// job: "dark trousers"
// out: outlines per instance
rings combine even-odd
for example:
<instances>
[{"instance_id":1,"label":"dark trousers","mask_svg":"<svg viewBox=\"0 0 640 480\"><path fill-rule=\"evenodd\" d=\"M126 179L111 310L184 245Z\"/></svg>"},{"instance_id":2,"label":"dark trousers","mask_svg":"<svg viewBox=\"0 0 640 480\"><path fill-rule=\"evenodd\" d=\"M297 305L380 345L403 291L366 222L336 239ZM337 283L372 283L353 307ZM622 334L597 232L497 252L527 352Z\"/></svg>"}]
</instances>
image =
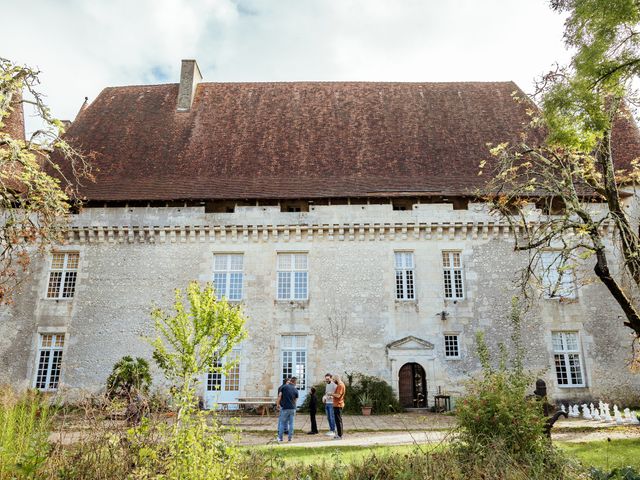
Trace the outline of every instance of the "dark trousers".
<instances>
[{"instance_id":1,"label":"dark trousers","mask_svg":"<svg viewBox=\"0 0 640 480\"><path fill-rule=\"evenodd\" d=\"M343 408L338 408L334 406L333 410L334 410L335 421L336 427L336 432L339 437L342 437L343 433L342 409Z\"/></svg>"},{"instance_id":2,"label":"dark trousers","mask_svg":"<svg viewBox=\"0 0 640 480\"><path fill-rule=\"evenodd\" d=\"M311 433L318 433L318 431L316 419L316 412L315 410L311 410L310 413L311 429Z\"/></svg>"}]
</instances>

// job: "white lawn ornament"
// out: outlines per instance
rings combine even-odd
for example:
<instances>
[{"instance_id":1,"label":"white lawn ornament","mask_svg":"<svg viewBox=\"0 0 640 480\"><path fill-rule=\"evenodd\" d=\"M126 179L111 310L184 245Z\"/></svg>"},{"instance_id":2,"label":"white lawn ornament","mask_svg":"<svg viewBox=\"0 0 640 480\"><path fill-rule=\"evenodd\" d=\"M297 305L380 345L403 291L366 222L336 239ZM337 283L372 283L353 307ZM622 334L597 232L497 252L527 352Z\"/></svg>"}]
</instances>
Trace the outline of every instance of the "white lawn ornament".
<instances>
[{"instance_id":1,"label":"white lawn ornament","mask_svg":"<svg viewBox=\"0 0 640 480\"><path fill-rule=\"evenodd\" d=\"M625 423L630 423L632 422L631 413L629 408L625 408L624 411L624 419Z\"/></svg>"},{"instance_id":2,"label":"white lawn ornament","mask_svg":"<svg viewBox=\"0 0 640 480\"><path fill-rule=\"evenodd\" d=\"M582 414L584 419L589 420L590 420L593 418L590 411L589 407L585 404L583 404L582 409L583 409L583 413Z\"/></svg>"},{"instance_id":3,"label":"white lawn ornament","mask_svg":"<svg viewBox=\"0 0 640 480\"><path fill-rule=\"evenodd\" d=\"M592 414L594 422L595 421L600 421L601 419L600 411L597 407Z\"/></svg>"},{"instance_id":4,"label":"white lawn ornament","mask_svg":"<svg viewBox=\"0 0 640 480\"><path fill-rule=\"evenodd\" d=\"M562 404L561 403L560 410L563 413L567 413L566 410L565 406L566 405Z\"/></svg>"},{"instance_id":5,"label":"white lawn ornament","mask_svg":"<svg viewBox=\"0 0 640 480\"><path fill-rule=\"evenodd\" d=\"M639 420L637 414L635 411L631 413L632 422L630 423L636 424L640 424L640 418Z\"/></svg>"},{"instance_id":6,"label":"white lawn ornament","mask_svg":"<svg viewBox=\"0 0 640 480\"><path fill-rule=\"evenodd\" d=\"M611 422L613 420L612 419L608 402L607 404L606 402L604 405L604 408L603 421L607 422Z\"/></svg>"}]
</instances>

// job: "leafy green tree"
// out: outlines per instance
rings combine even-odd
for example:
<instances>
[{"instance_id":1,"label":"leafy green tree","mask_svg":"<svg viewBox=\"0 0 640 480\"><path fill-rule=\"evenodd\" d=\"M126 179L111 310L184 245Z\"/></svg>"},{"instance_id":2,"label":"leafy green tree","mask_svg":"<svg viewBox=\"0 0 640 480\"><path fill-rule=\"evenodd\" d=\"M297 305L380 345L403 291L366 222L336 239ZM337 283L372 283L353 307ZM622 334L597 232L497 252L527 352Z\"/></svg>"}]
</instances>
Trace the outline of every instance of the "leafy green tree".
<instances>
[{"instance_id":1,"label":"leafy green tree","mask_svg":"<svg viewBox=\"0 0 640 480\"><path fill-rule=\"evenodd\" d=\"M107 379L107 393L111 398L116 397L124 397L130 400L134 392L138 392L147 393L152 383L152 379L148 363L145 359L138 357L134 359L130 356L125 356L114 365L112 372Z\"/></svg>"},{"instance_id":2,"label":"leafy green tree","mask_svg":"<svg viewBox=\"0 0 640 480\"><path fill-rule=\"evenodd\" d=\"M157 307L152 313L158 336L151 344L154 348L153 357L169 382L173 384L177 410L177 420L166 436L168 440L166 450L157 457L163 459L164 478L180 480L195 478L211 480L229 480L244 478L238 469L239 451L224 439L221 427L214 417L196 410L196 386L202 375L208 372L216 372L223 375L235 364L223 360L236 344L246 337L245 318L240 306L231 304L224 298L218 299L211 284L201 288L198 282L191 282L187 288L186 295L189 306L187 310L181 289L175 291L174 313L167 313Z\"/></svg>"},{"instance_id":3,"label":"leafy green tree","mask_svg":"<svg viewBox=\"0 0 640 480\"><path fill-rule=\"evenodd\" d=\"M91 170L88 158L63 139L64 124L52 116L39 90L39 71L26 66L18 65L0 56L0 209L2 213L0 224L0 303L10 302L20 277L19 273L27 269L33 247L43 250L48 246L62 240L67 223L70 206L75 200L73 190L62 186L59 178L63 178L56 161L69 162L76 178L91 178ZM23 114L23 104L31 104L42 126L27 139L24 135Z\"/></svg>"},{"instance_id":4,"label":"leafy green tree","mask_svg":"<svg viewBox=\"0 0 640 480\"><path fill-rule=\"evenodd\" d=\"M633 331L637 339L640 335L640 313L638 299L640 283L640 239L638 235L638 219L627 214L623 198L631 194L640 177L637 160L628 158L635 153L621 150L629 147L623 133L638 131L631 114L636 101L633 86L640 68L640 3L635 0L552 0L551 7L568 14L564 41L574 54L569 65L557 68L540 79L532 99L518 99L529 104L532 117L531 128L518 144L501 144L492 149L494 160L480 165L483 170L490 169L492 178L486 189L494 210L499 213L512 225L517 249L530 252L530 261L523 278L525 286L533 279L539 281L545 267L540 264L541 252L550 247L560 251L559 262L551 267L559 272L579 271L578 266L586 261L592 262L595 274L624 312L624 324ZM610 266L614 251L606 240L611 232L621 257L621 268ZM535 201L541 209L537 211L530 207ZM606 209L599 208L596 203L606 204Z\"/></svg>"},{"instance_id":5,"label":"leafy green tree","mask_svg":"<svg viewBox=\"0 0 640 480\"><path fill-rule=\"evenodd\" d=\"M182 289L175 289L174 313L170 314L156 307L152 313L159 336L151 342L154 348L153 357L169 382L174 386L178 409L178 420L182 419L183 415L191 413L195 404L196 387L202 375L208 372L224 374L235 365L234 361L223 362L232 348L246 337L245 325L245 317L240 306L229 303L226 298L218 299L212 285L208 284L203 288L196 282L191 282L188 286L186 294L190 309L185 306Z\"/></svg>"}]
</instances>

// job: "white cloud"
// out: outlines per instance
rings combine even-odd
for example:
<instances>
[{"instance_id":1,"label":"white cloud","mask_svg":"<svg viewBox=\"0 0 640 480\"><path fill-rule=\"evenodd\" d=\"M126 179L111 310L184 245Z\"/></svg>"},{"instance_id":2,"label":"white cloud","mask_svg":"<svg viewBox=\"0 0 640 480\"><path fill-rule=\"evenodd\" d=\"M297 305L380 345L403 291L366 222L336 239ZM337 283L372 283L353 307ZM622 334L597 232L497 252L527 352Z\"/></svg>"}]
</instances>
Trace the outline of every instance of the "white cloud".
<instances>
[{"instance_id":1,"label":"white cloud","mask_svg":"<svg viewBox=\"0 0 640 480\"><path fill-rule=\"evenodd\" d=\"M17 62L38 66L42 71L42 86L55 115L61 118L73 118L86 95L92 99L106 86L177 81L181 58L197 58L207 81L322 80L419 81L513 80L526 90L531 90L533 77L542 73L555 61L565 62L567 58L562 42L563 20L539 0L350 0L95 0L88 2L81 0L26 0L3 4L3 17L13 19L3 25L3 55Z\"/></svg>"}]
</instances>

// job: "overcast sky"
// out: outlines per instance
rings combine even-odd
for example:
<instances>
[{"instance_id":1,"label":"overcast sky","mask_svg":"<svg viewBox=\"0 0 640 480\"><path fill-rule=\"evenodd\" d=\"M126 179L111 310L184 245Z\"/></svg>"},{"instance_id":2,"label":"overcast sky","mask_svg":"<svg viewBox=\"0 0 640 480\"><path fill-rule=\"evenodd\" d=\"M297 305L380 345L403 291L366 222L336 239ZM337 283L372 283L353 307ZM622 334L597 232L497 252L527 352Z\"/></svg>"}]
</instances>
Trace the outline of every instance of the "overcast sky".
<instances>
[{"instance_id":1,"label":"overcast sky","mask_svg":"<svg viewBox=\"0 0 640 480\"><path fill-rule=\"evenodd\" d=\"M564 19L550 10L546 0L56 0L0 0L3 16L3 42L0 54L16 62L37 67L41 70L42 88L55 115L62 119L73 119L85 96L92 100L106 86L177 82L181 58L196 58L206 81L292 81L299 80L436 81L513 80L529 93L534 78L549 69L555 61L566 62L568 57L562 41Z\"/></svg>"}]
</instances>

